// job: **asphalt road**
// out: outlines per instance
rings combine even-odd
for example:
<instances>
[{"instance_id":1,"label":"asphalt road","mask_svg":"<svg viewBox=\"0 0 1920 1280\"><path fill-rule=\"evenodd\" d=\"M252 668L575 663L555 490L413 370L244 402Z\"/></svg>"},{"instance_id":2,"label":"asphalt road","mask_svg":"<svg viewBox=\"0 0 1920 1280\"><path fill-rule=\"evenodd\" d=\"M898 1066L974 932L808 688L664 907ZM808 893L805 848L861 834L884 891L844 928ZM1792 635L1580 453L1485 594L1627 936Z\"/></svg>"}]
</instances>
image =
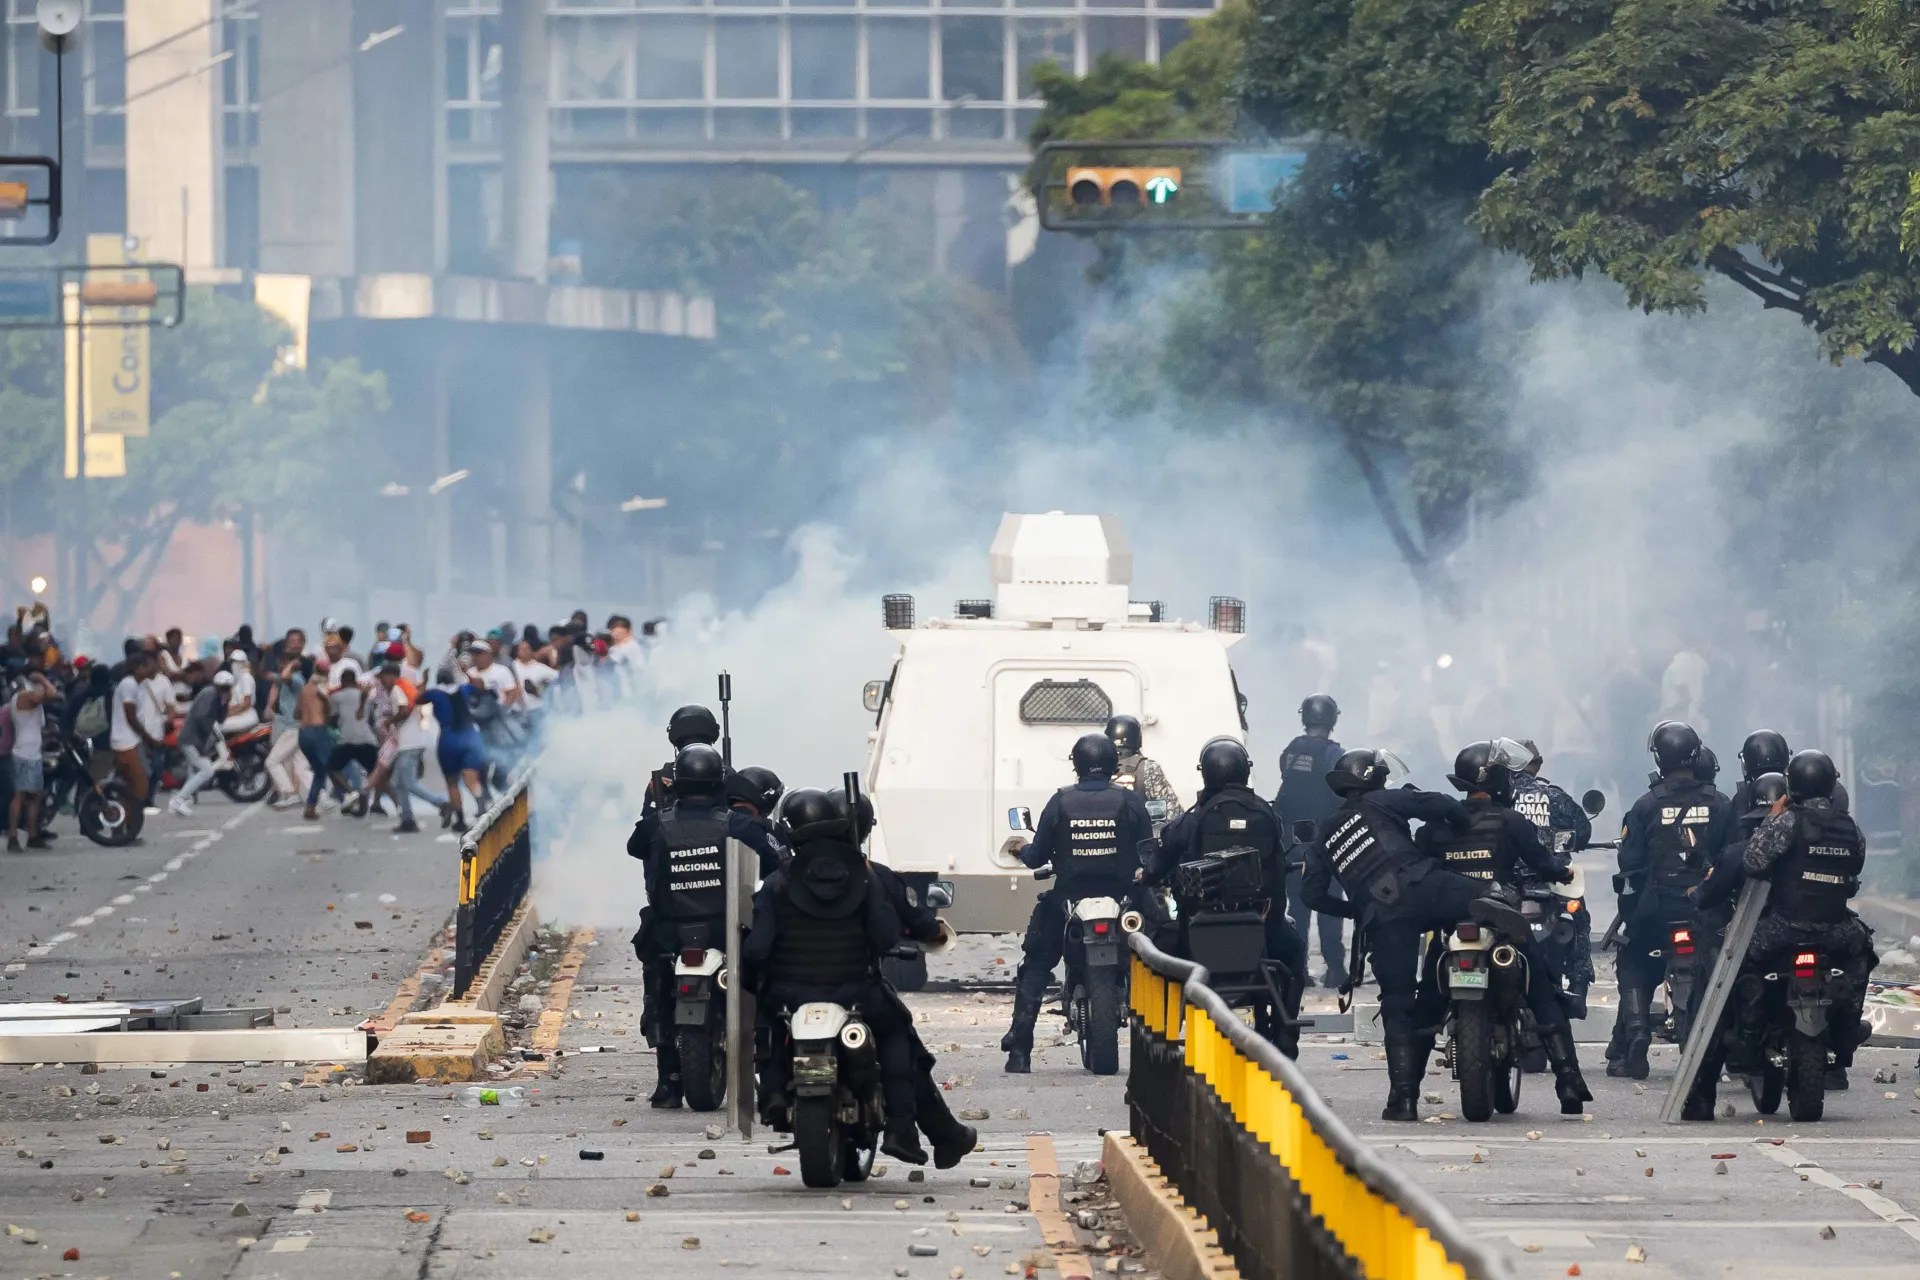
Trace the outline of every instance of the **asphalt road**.
<instances>
[{"instance_id":1,"label":"asphalt road","mask_svg":"<svg viewBox=\"0 0 1920 1280\"><path fill-rule=\"evenodd\" d=\"M733 1274L938 1277L1019 1274L1042 1247L1028 1198L1032 1134L1049 1134L1063 1172L1098 1156L1101 1130L1127 1123L1121 1081L1089 1078L1047 1019L1031 1077L1005 1077L997 1047L1009 1004L1003 993L932 991L911 998L956 1106L984 1110L982 1153L915 1183L897 1166L865 1186L821 1194L800 1187L793 1156L704 1131L713 1117L647 1109L654 1064L638 1034L639 973L623 938L609 934L589 951L561 1042L570 1052L553 1077L527 1080L528 1106L470 1109L447 1087L319 1085L298 1066L137 1068L84 1075L74 1064L0 1068L0 1223L0 1275L186 1278L617 1277L662 1267L687 1280ZM1309 1037L1301 1061L1352 1127L1444 1199L1474 1232L1500 1244L1523 1276L1583 1276L1912 1277L1920 1266L1920 1080L1911 1051L1863 1050L1854 1090L1832 1098L1823 1124L1756 1123L1750 1108L1710 1126L1661 1126L1655 1115L1676 1051L1661 1047L1646 1085L1604 1079L1596 1043L1585 1052L1597 1098L1586 1121L1560 1119L1543 1079L1529 1079L1519 1114L1480 1126L1445 1117L1458 1094L1442 1074L1428 1077L1427 1123L1403 1127L1378 1121L1386 1073L1364 1037ZM157 819L139 850L66 849L0 860L0 927L8 999L176 994L287 1009L281 1024L345 1025L382 1006L437 938L451 903L455 846L432 835L394 838L384 824L331 817L314 826L210 800L193 820ZM1006 979L1017 956L1011 939L976 939L937 967L937 976ZM1598 1008L1582 1038L1604 1039L1612 1009ZM1897 1083L1871 1084L1874 1068L1898 1071Z\"/></svg>"}]
</instances>

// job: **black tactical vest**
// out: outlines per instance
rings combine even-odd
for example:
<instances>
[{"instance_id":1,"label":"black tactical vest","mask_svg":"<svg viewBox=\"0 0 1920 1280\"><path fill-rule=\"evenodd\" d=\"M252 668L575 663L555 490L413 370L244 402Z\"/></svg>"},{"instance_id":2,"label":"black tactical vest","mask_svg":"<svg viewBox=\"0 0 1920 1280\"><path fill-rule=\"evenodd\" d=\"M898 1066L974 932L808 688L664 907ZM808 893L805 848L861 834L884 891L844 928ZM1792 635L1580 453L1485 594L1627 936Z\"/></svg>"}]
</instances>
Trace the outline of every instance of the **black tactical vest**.
<instances>
[{"instance_id":1,"label":"black tactical vest","mask_svg":"<svg viewBox=\"0 0 1920 1280\"><path fill-rule=\"evenodd\" d=\"M1787 919L1815 923L1835 923L1847 918L1847 902L1858 890L1865 857L1865 841L1850 815L1829 808L1797 808L1794 840L1773 869L1770 910Z\"/></svg>"},{"instance_id":2,"label":"black tactical vest","mask_svg":"<svg viewBox=\"0 0 1920 1280\"><path fill-rule=\"evenodd\" d=\"M1648 837L1649 887L1682 891L1700 885L1717 851L1706 848L1704 843L1712 823L1711 791L1702 784L1684 784L1658 799Z\"/></svg>"},{"instance_id":3,"label":"black tactical vest","mask_svg":"<svg viewBox=\"0 0 1920 1280\"><path fill-rule=\"evenodd\" d=\"M1279 826L1271 805L1250 790L1231 786L1216 792L1196 814L1198 831L1193 852L1199 856L1238 850L1252 850L1263 858L1273 855L1279 849Z\"/></svg>"},{"instance_id":4,"label":"black tactical vest","mask_svg":"<svg viewBox=\"0 0 1920 1280\"><path fill-rule=\"evenodd\" d=\"M1082 886L1115 888L1131 883L1133 869L1139 865L1137 851L1120 847L1129 801L1127 791L1110 785L1102 790L1087 791L1074 787L1064 788L1057 794L1061 829L1056 865L1063 887L1077 891Z\"/></svg>"},{"instance_id":5,"label":"black tactical vest","mask_svg":"<svg viewBox=\"0 0 1920 1280\"><path fill-rule=\"evenodd\" d=\"M1121 757L1118 767L1110 779L1112 785L1131 791L1142 792L1145 759L1143 755L1136 754L1129 756Z\"/></svg>"},{"instance_id":6,"label":"black tactical vest","mask_svg":"<svg viewBox=\"0 0 1920 1280\"><path fill-rule=\"evenodd\" d=\"M862 866L855 880L847 884L848 902L843 907L823 909L808 906L798 899L791 884L772 899L776 936L767 971L772 981L783 986L826 990L857 982L870 974L872 958L865 930L866 869Z\"/></svg>"},{"instance_id":7,"label":"black tactical vest","mask_svg":"<svg viewBox=\"0 0 1920 1280\"><path fill-rule=\"evenodd\" d=\"M1340 752L1331 748L1330 739L1303 735L1291 741L1280 757L1281 783L1276 803L1280 815L1289 823L1302 820L1322 821L1338 810L1340 802L1325 781L1325 774Z\"/></svg>"},{"instance_id":8,"label":"black tactical vest","mask_svg":"<svg viewBox=\"0 0 1920 1280\"><path fill-rule=\"evenodd\" d=\"M1525 782L1515 779L1512 809L1538 828L1541 843L1550 850L1561 852L1558 835L1553 825L1551 792L1545 785L1537 782Z\"/></svg>"},{"instance_id":9,"label":"black tactical vest","mask_svg":"<svg viewBox=\"0 0 1920 1280\"><path fill-rule=\"evenodd\" d=\"M664 895L658 909L668 919L726 915L725 845L729 828L726 809L694 808L675 805L661 811L657 848L664 859Z\"/></svg>"},{"instance_id":10,"label":"black tactical vest","mask_svg":"<svg viewBox=\"0 0 1920 1280\"><path fill-rule=\"evenodd\" d=\"M1442 861L1448 870L1484 882L1505 881L1511 878L1513 857L1505 847L1505 823L1501 809L1490 806L1476 813L1468 830L1452 836L1436 847Z\"/></svg>"},{"instance_id":11,"label":"black tactical vest","mask_svg":"<svg viewBox=\"0 0 1920 1280\"><path fill-rule=\"evenodd\" d=\"M1414 845L1404 826L1366 806L1363 795L1347 801L1335 815L1322 843L1332 869L1349 899L1391 901L1397 898L1399 873L1418 856Z\"/></svg>"}]
</instances>

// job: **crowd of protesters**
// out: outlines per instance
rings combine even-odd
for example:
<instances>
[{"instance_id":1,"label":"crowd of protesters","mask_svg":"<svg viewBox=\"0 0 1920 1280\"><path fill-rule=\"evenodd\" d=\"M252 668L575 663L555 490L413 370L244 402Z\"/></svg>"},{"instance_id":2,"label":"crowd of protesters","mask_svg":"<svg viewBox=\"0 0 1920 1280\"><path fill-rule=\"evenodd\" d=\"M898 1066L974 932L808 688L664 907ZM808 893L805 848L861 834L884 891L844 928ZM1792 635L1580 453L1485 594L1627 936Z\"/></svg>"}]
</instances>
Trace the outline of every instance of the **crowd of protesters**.
<instances>
[{"instance_id":1,"label":"crowd of protesters","mask_svg":"<svg viewBox=\"0 0 1920 1280\"><path fill-rule=\"evenodd\" d=\"M438 817L439 829L463 833L538 742L545 717L558 712L584 712L628 697L644 664L644 648L629 618L617 615L596 632L583 611L547 629L508 623L484 633L463 631L429 652L407 624L376 623L369 638L331 618L312 631L297 627L263 645L246 625L227 638L190 647L181 630L126 639L114 660L64 652L43 606L19 610L0 650L0 753L7 756L8 850L48 847L57 813L75 810L81 788L117 777L135 826L159 812L159 792L171 787L170 812L190 817L200 794L218 779L235 798L251 797L250 777L276 808L299 809L309 822L332 810L353 819L386 813L401 834L422 830L422 816Z\"/></svg>"}]
</instances>

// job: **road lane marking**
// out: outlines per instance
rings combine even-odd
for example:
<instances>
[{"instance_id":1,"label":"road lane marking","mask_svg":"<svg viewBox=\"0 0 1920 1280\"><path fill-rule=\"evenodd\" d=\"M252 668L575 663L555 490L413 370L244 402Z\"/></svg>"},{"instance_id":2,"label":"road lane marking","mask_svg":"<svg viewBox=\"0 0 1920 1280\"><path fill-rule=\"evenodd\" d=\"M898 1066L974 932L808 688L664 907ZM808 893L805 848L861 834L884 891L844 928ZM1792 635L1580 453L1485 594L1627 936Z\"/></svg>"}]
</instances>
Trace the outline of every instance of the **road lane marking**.
<instances>
[{"instance_id":1,"label":"road lane marking","mask_svg":"<svg viewBox=\"0 0 1920 1280\"><path fill-rule=\"evenodd\" d=\"M1839 1177L1787 1145L1774 1146L1769 1143L1756 1143L1760 1150L1774 1160L1801 1174L1810 1182L1837 1191L1858 1203L1888 1224L1894 1226L1912 1239L1920 1242L1920 1219L1893 1200L1868 1188L1863 1184Z\"/></svg>"},{"instance_id":2,"label":"road lane marking","mask_svg":"<svg viewBox=\"0 0 1920 1280\"><path fill-rule=\"evenodd\" d=\"M149 892L153 886L165 881L172 872L178 871L264 807L264 801L243 807L217 830L195 833L184 832L174 833L180 835L195 834L199 836L194 845L163 864L163 869L148 876L133 892ZM118 907L130 904L135 900L131 894L124 893L114 897L113 901L73 920L68 927L42 943L30 945L22 957L8 962L4 968L4 974L11 975L24 971L26 960L44 958L57 947L78 937L77 931L116 914Z\"/></svg>"}]
</instances>

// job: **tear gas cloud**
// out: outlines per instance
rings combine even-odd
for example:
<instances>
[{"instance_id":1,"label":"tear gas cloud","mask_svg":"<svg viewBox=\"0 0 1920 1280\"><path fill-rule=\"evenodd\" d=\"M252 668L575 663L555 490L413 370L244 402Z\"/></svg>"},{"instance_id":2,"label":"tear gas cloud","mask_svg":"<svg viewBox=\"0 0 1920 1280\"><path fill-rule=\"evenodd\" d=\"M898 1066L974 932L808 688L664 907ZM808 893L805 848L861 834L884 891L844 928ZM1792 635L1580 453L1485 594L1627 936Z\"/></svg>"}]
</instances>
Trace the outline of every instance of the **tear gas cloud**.
<instances>
[{"instance_id":1,"label":"tear gas cloud","mask_svg":"<svg viewBox=\"0 0 1920 1280\"><path fill-rule=\"evenodd\" d=\"M1511 363L1510 448L1530 487L1510 508L1472 522L1466 543L1447 558L1436 600L1424 601L1331 429L1252 405L1224 420L1163 411L1117 419L1096 392L1088 352L1105 325L1136 324L1172 291L1190 303L1207 277L1167 273L1129 295L1124 312L1096 313L1023 398L1044 407L1013 422L913 424L830 455L819 516L788 539L792 575L753 604L725 611L703 596L669 602L670 629L652 650L642 693L628 705L551 725L541 777L568 817L538 870L543 911L603 925L629 919L639 896L637 867L609 894L609 870L633 825L649 773L669 754L663 727L674 705L710 701L719 669L734 674L735 761L771 766L790 786L830 786L862 761L871 717L860 708L860 685L886 674L894 646L880 625L880 594L912 592L923 617L990 590L987 549L1001 512L1063 510L1117 514L1135 554L1134 598L1166 600L1171 616L1200 617L1211 594L1246 599L1250 634L1231 654L1249 709L1257 788L1272 789L1276 750L1298 729L1293 710L1308 692L1332 692L1343 706L1342 741L1397 749L1424 785L1438 786L1454 751L1470 739L1506 735L1539 740L1551 775L1572 789L1602 784L1617 804L1644 784L1644 737L1656 717L1694 718L1731 771L1740 738L1764 723L1845 756L1845 728L1818 697L1817 681L1784 676L1781 628L1751 611L1768 593L1743 580L1724 550L1756 502L1735 483L1735 458L1789 430L1753 376L1755 324L1767 325L1766 350L1799 353L1806 379L1873 380L1873 371L1823 368L1793 321L1738 313L1738 298L1704 318L1645 317L1626 309L1610 285L1529 285L1517 274L1491 287L1485 306L1524 316L1522 344L1497 356Z\"/></svg>"}]
</instances>

